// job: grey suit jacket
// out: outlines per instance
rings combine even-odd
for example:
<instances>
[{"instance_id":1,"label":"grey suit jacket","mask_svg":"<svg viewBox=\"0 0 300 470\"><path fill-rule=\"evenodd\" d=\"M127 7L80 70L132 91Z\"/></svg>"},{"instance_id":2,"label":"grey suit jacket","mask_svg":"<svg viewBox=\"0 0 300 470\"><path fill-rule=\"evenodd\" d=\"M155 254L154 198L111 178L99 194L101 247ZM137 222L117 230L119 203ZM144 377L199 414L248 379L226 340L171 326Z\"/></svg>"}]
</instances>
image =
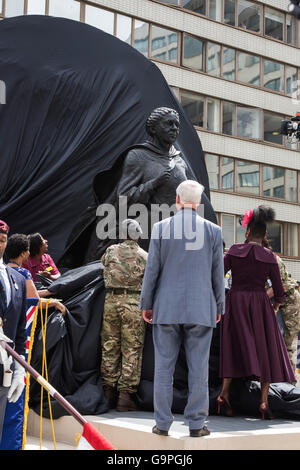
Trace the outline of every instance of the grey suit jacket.
<instances>
[{"instance_id":1,"label":"grey suit jacket","mask_svg":"<svg viewBox=\"0 0 300 470\"><path fill-rule=\"evenodd\" d=\"M147 262L140 299L140 308L146 310L153 310L152 324L197 324L210 327L216 327L216 313L224 314L225 300L224 271L222 235L220 227L202 218L193 209L185 208L171 217L155 224L152 231Z\"/></svg>"}]
</instances>

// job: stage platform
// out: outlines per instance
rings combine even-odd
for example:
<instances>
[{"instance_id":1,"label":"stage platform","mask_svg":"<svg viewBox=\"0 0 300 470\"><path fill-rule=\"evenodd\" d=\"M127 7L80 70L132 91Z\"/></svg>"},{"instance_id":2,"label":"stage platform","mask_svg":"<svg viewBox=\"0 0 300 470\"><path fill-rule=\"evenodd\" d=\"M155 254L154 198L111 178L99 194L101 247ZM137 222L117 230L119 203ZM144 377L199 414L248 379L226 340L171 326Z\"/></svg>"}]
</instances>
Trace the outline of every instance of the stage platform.
<instances>
[{"instance_id":1,"label":"stage platform","mask_svg":"<svg viewBox=\"0 0 300 470\"><path fill-rule=\"evenodd\" d=\"M242 417L238 416L231 418L219 416L209 416L207 425L211 432L209 436L198 438L190 438L188 428L184 423L182 415L175 415L175 420L170 431L170 437L155 436L151 431L154 424L153 412L118 412L113 410L100 416L84 416L119 450L252 450L300 450L300 421L279 419L263 421L257 417ZM76 439L82 431L82 427L72 416L65 416L54 421L55 437L57 444L57 450L76 450ZM27 438L26 450L39 450L40 417L30 409L28 417ZM43 431L42 450L54 450L52 436L51 421L43 417Z\"/></svg>"}]
</instances>

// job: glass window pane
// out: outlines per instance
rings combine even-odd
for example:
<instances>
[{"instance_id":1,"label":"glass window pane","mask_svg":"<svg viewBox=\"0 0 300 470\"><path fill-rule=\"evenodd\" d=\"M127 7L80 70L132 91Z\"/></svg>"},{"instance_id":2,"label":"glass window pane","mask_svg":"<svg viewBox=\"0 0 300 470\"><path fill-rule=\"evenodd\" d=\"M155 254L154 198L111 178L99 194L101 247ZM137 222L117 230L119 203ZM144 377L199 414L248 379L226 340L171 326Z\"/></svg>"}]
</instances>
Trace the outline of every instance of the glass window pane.
<instances>
[{"instance_id":1,"label":"glass window pane","mask_svg":"<svg viewBox=\"0 0 300 470\"><path fill-rule=\"evenodd\" d=\"M209 181L210 190L211 189L219 189L219 156L212 154L206 154L205 157L206 165Z\"/></svg>"},{"instance_id":2,"label":"glass window pane","mask_svg":"<svg viewBox=\"0 0 300 470\"><path fill-rule=\"evenodd\" d=\"M224 23L227 24L235 26L235 17L236 1L234 0L224 0Z\"/></svg>"},{"instance_id":3,"label":"glass window pane","mask_svg":"<svg viewBox=\"0 0 300 470\"><path fill-rule=\"evenodd\" d=\"M86 23L98 28L107 33L112 34L114 33L114 13L110 12L106 10L88 5L86 5L85 18Z\"/></svg>"},{"instance_id":4,"label":"glass window pane","mask_svg":"<svg viewBox=\"0 0 300 470\"><path fill-rule=\"evenodd\" d=\"M260 57L242 52L238 52L238 63L237 76L237 80L248 83L256 85L260 85Z\"/></svg>"},{"instance_id":5,"label":"glass window pane","mask_svg":"<svg viewBox=\"0 0 300 470\"><path fill-rule=\"evenodd\" d=\"M184 110L193 125L200 127L204 127L204 108L205 98L199 95L182 91L181 94L181 103Z\"/></svg>"},{"instance_id":6,"label":"glass window pane","mask_svg":"<svg viewBox=\"0 0 300 470\"><path fill-rule=\"evenodd\" d=\"M280 40L284 40L284 13L282 13L276 10L266 7L265 10L265 34Z\"/></svg>"},{"instance_id":7,"label":"glass window pane","mask_svg":"<svg viewBox=\"0 0 300 470\"><path fill-rule=\"evenodd\" d=\"M219 132L220 130L220 101L216 99L208 98L207 99L207 129L212 131Z\"/></svg>"},{"instance_id":8,"label":"glass window pane","mask_svg":"<svg viewBox=\"0 0 300 470\"><path fill-rule=\"evenodd\" d=\"M225 243L225 247L226 249L231 247L234 243L235 239L235 216L233 215L228 215L222 214L221 217L221 222L223 239Z\"/></svg>"},{"instance_id":9,"label":"glass window pane","mask_svg":"<svg viewBox=\"0 0 300 470\"><path fill-rule=\"evenodd\" d=\"M209 0L209 17L214 20L221 22L222 20L222 0Z\"/></svg>"},{"instance_id":10,"label":"glass window pane","mask_svg":"<svg viewBox=\"0 0 300 470\"><path fill-rule=\"evenodd\" d=\"M285 191L287 200L293 202L297 202L298 198L298 192L297 175L297 171L293 170L286 169L285 171L286 181L286 186Z\"/></svg>"},{"instance_id":11,"label":"glass window pane","mask_svg":"<svg viewBox=\"0 0 300 470\"><path fill-rule=\"evenodd\" d=\"M135 20L134 23L134 47L140 52L148 58L149 31L149 24L141 21Z\"/></svg>"},{"instance_id":12,"label":"glass window pane","mask_svg":"<svg viewBox=\"0 0 300 470\"><path fill-rule=\"evenodd\" d=\"M152 57L173 62L177 63L178 39L178 35L176 32L165 29L160 27L152 26L152 54L151 52Z\"/></svg>"},{"instance_id":13,"label":"glass window pane","mask_svg":"<svg viewBox=\"0 0 300 470\"><path fill-rule=\"evenodd\" d=\"M45 0L28 0L27 7L27 13L28 15L33 14L45 14Z\"/></svg>"},{"instance_id":14,"label":"glass window pane","mask_svg":"<svg viewBox=\"0 0 300 470\"><path fill-rule=\"evenodd\" d=\"M250 108L239 106L237 106L237 136L258 139L262 139L261 132L261 111L258 109Z\"/></svg>"},{"instance_id":15,"label":"glass window pane","mask_svg":"<svg viewBox=\"0 0 300 470\"><path fill-rule=\"evenodd\" d=\"M8 0L10 1L6 1L5 14L6 17L10 17L23 15L24 13L24 0Z\"/></svg>"},{"instance_id":16,"label":"glass window pane","mask_svg":"<svg viewBox=\"0 0 300 470\"><path fill-rule=\"evenodd\" d=\"M220 76L221 62L221 46L217 44L209 42L208 43L208 51L207 72L212 75L219 76Z\"/></svg>"},{"instance_id":17,"label":"glass window pane","mask_svg":"<svg viewBox=\"0 0 300 470\"><path fill-rule=\"evenodd\" d=\"M162 2L174 5L180 5L180 0L161 0Z\"/></svg>"},{"instance_id":18,"label":"glass window pane","mask_svg":"<svg viewBox=\"0 0 300 470\"><path fill-rule=\"evenodd\" d=\"M124 41L129 44L131 44L131 34L132 20L130 17L119 14L117 14L116 32L116 36L120 39Z\"/></svg>"},{"instance_id":19,"label":"glass window pane","mask_svg":"<svg viewBox=\"0 0 300 470\"><path fill-rule=\"evenodd\" d=\"M235 49L224 47L223 50L223 78L225 78L231 80L235 80Z\"/></svg>"},{"instance_id":20,"label":"glass window pane","mask_svg":"<svg viewBox=\"0 0 300 470\"><path fill-rule=\"evenodd\" d=\"M290 96L297 90L297 68L295 67L290 66L286 66L286 94Z\"/></svg>"},{"instance_id":21,"label":"glass window pane","mask_svg":"<svg viewBox=\"0 0 300 470\"><path fill-rule=\"evenodd\" d=\"M277 222L273 222L272 224L267 224L267 237L269 241L273 251L278 253L282 253L282 224L281 224Z\"/></svg>"},{"instance_id":22,"label":"glass window pane","mask_svg":"<svg viewBox=\"0 0 300 470\"><path fill-rule=\"evenodd\" d=\"M270 60L264 59L264 87L277 91L284 92L284 65Z\"/></svg>"},{"instance_id":23,"label":"glass window pane","mask_svg":"<svg viewBox=\"0 0 300 470\"><path fill-rule=\"evenodd\" d=\"M80 3L74 0L64 0L63 2L60 0L49 0L49 15L51 16L62 17L71 19L80 21Z\"/></svg>"},{"instance_id":24,"label":"glass window pane","mask_svg":"<svg viewBox=\"0 0 300 470\"><path fill-rule=\"evenodd\" d=\"M271 197L284 198L284 169L276 167L264 166L263 169L263 192L264 196Z\"/></svg>"},{"instance_id":25,"label":"glass window pane","mask_svg":"<svg viewBox=\"0 0 300 470\"><path fill-rule=\"evenodd\" d=\"M290 15L286 15L286 26L287 30L286 35L286 39L287 43L297 46L298 46L299 23L299 19L295 18L295 17Z\"/></svg>"},{"instance_id":26,"label":"glass window pane","mask_svg":"<svg viewBox=\"0 0 300 470\"><path fill-rule=\"evenodd\" d=\"M204 42L191 36L184 34L183 51L183 65L189 67L199 70L204 70L203 63L204 65Z\"/></svg>"},{"instance_id":27,"label":"glass window pane","mask_svg":"<svg viewBox=\"0 0 300 470\"><path fill-rule=\"evenodd\" d=\"M264 140L267 141L279 144L283 144L283 137L280 133L281 120L285 117L274 114L266 112L264 112Z\"/></svg>"},{"instance_id":28,"label":"glass window pane","mask_svg":"<svg viewBox=\"0 0 300 470\"><path fill-rule=\"evenodd\" d=\"M287 253L284 253L288 256L298 256L298 228L297 224L288 223L287 226L287 234L286 232L287 240Z\"/></svg>"},{"instance_id":29,"label":"glass window pane","mask_svg":"<svg viewBox=\"0 0 300 470\"><path fill-rule=\"evenodd\" d=\"M252 162L238 161L237 164L237 184L236 191L251 194L259 194L259 165Z\"/></svg>"},{"instance_id":30,"label":"glass window pane","mask_svg":"<svg viewBox=\"0 0 300 470\"><path fill-rule=\"evenodd\" d=\"M246 227L242 227L239 222L239 217L236 217L236 243L244 243L246 239L245 232L246 234Z\"/></svg>"},{"instance_id":31,"label":"glass window pane","mask_svg":"<svg viewBox=\"0 0 300 470\"><path fill-rule=\"evenodd\" d=\"M221 168L221 172L222 190L234 191L234 160L231 158L227 157L223 157L222 159Z\"/></svg>"},{"instance_id":32,"label":"glass window pane","mask_svg":"<svg viewBox=\"0 0 300 470\"><path fill-rule=\"evenodd\" d=\"M183 8L205 15L206 15L206 0L183 0Z\"/></svg>"},{"instance_id":33,"label":"glass window pane","mask_svg":"<svg viewBox=\"0 0 300 470\"><path fill-rule=\"evenodd\" d=\"M223 102L223 109L222 124L223 122L222 129L222 133L225 134L230 135L234 135L235 121L235 105L232 103Z\"/></svg>"},{"instance_id":34,"label":"glass window pane","mask_svg":"<svg viewBox=\"0 0 300 470\"><path fill-rule=\"evenodd\" d=\"M238 0L238 26L245 29L257 32L261 31L260 30L260 12L261 10L259 6L254 3L250 2L246 0Z\"/></svg>"},{"instance_id":35,"label":"glass window pane","mask_svg":"<svg viewBox=\"0 0 300 470\"><path fill-rule=\"evenodd\" d=\"M0 13L4 12L3 11L3 0L0 0Z\"/></svg>"}]
</instances>

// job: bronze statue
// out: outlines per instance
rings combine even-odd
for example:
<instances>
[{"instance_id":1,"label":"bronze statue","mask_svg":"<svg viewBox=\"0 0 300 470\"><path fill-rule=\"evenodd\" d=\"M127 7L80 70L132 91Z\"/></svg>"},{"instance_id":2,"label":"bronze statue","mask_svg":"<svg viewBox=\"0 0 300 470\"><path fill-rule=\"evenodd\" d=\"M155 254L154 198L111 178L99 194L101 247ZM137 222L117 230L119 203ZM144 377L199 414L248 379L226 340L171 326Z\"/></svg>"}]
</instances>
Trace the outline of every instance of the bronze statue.
<instances>
[{"instance_id":1,"label":"bronze statue","mask_svg":"<svg viewBox=\"0 0 300 470\"><path fill-rule=\"evenodd\" d=\"M102 189L103 178L101 174L101 184L99 178L95 177L94 186L98 204L111 203L117 208L120 196L126 196L128 207L138 203L145 205L149 211L153 205L167 204L169 206L175 205L177 186L184 180L188 178L188 168L179 151L173 146L179 134L179 116L176 110L164 107L153 109L146 122L146 131L149 137L145 143L134 145L126 151L123 159L110 172L111 178L110 195L104 195ZM71 239L68 244L69 248L63 258L59 263L59 266L74 267L99 259L107 247L111 244L120 241L118 236L114 239L99 239L96 232L96 227L99 222L100 218L96 216L96 205L90 207L84 217L90 222L83 230L84 221L81 220L71 235ZM79 264L78 248L84 244L86 248L84 255ZM147 249L151 233L149 229L148 239L141 239L140 243L143 248ZM76 261L74 265L74 254L77 250ZM93 222L91 225L91 217L93 217ZM190 179L195 179L191 174Z\"/></svg>"}]
</instances>

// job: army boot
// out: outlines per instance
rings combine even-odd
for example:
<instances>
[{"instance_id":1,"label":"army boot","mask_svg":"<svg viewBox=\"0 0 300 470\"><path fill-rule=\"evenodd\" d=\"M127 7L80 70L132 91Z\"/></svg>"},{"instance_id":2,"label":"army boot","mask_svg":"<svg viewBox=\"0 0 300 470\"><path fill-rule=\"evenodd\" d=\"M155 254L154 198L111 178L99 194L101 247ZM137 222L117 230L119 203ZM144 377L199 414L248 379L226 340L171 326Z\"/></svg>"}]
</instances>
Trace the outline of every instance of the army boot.
<instances>
[{"instance_id":1,"label":"army boot","mask_svg":"<svg viewBox=\"0 0 300 470\"><path fill-rule=\"evenodd\" d=\"M109 409L113 409L116 407L117 401L117 391L115 388L106 386L105 388L104 386L104 393L109 405Z\"/></svg>"},{"instance_id":2,"label":"army boot","mask_svg":"<svg viewBox=\"0 0 300 470\"><path fill-rule=\"evenodd\" d=\"M117 411L139 411L140 409L138 405L136 403L133 397L133 394L130 393L125 391L120 391L118 400L116 408Z\"/></svg>"}]
</instances>

